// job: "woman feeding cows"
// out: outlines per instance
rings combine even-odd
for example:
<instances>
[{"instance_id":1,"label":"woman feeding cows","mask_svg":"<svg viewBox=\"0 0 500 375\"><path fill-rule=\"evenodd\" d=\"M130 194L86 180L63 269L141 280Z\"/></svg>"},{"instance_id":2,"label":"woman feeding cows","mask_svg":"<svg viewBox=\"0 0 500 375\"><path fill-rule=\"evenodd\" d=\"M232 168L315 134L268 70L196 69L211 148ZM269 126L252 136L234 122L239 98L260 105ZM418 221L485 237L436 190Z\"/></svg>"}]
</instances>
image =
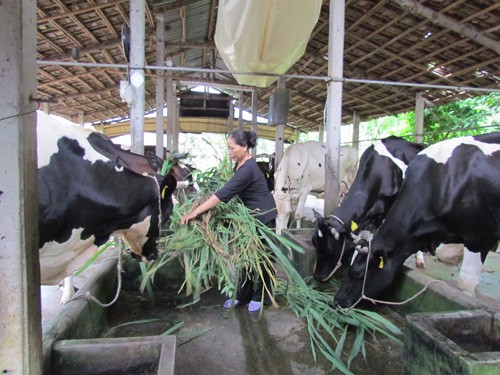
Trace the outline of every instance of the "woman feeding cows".
<instances>
[{"instance_id":1,"label":"woman feeding cows","mask_svg":"<svg viewBox=\"0 0 500 375\"><path fill-rule=\"evenodd\" d=\"M184 224L223 202L227 203L233 197L238 196L246 207L253 212L256 218L270 228L275 228L276 210L275 202L272 194L268 188L264 175L248 151L256 146L257 138L255 132L237 129L228 134L227 145L230 158L236 163L235 172L232 178L218 191L213 194L203 203L181 218L181 224ZM259 276L254 289L253 281L253 274L245 272L240 283L236 299L230 299L223 304L225 308L248 304L248 311L255 312L261 310L262 300L266 304L271 303L268 293L272 292L270 280L271 276L266 267L262 267L262 274Z\"/></svg>"}]
</instances>

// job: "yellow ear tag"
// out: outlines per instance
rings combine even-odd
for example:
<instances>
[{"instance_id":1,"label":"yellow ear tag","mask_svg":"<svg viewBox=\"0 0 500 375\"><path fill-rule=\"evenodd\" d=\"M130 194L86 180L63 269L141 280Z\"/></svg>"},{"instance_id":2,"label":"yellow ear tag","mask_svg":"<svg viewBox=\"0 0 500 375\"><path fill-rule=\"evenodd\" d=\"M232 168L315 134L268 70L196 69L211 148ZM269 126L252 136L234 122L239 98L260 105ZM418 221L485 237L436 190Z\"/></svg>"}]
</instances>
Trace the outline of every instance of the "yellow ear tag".
<instances>
[{"instance_id":1,"label":"yellow ear tag","mask_svg":"<svg viewBox=\"0 0 500 375\"><path fill-rule=\"evenodd\" d=\"M167 184L163 189L161 193L161 198L164 199L165 197L165 191L167 190L168 186Z\"/></svg>"},{"instance_id":2,"label":"yellow ear tag","mask_svg":"<svg viewBox=\"0 0 500 375\"><path fill-rule=\"evenodd\" d=\"M356 222L352 221L351 222L351 231L353 231L353 232L357 230L359 228Z\"/></svg>"},{"instance_id":3,"label":"yellow ear tag","mask_svg":"<svg viewBox=\"0 0 500 375\"><path fill-rule=\"evenodd\" d=\"M378 267L379 269L383 269L384 267L384 263L383 258L382 256L378 257L380 258L380 262Z\"/></svg>"}]
</instances>

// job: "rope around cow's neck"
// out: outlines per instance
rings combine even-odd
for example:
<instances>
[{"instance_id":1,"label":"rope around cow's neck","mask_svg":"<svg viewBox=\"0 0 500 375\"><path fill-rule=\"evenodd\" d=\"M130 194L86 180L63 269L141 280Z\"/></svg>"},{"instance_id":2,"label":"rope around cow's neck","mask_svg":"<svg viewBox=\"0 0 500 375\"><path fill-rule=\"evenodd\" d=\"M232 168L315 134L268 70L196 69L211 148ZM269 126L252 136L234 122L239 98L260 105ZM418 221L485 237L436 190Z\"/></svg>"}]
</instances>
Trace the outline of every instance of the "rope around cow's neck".
<instances>
[{"instance_id":1,"label":"rope around cow's neck","mask_svg":"<svg viewBox=\"0 0 500 375\"><path fill-rule=\"evenodd\" d=\"M344 254L345 249L346 237L345 235L344 237L343 244L340 256L338 261L336 265L331 273L329 277L333 277L333 276L336 272L342 265L342 258ZM334 215L331 215L331 217L335 219L343 226L345 226L344 222L338 217Z\"/></svg>"},{"instance_id":2,"label":"rope around cow's neck","mask_svg":"<svg viewBox=\"0 0 500 375\"><path fill-rule=\"evenodd\" d=\"M122 270L123 272L122 263L122 256L123 244L121 241L118 255L117 268L117 274L118 284L116 293L114 298L110 303L105 304L101 302L88 291L84 294L77 297L74 297L69 301L81 298L85 298L86 300L90 300L102 307L108 307L114 304L117 300L119 296L121 291L122 277Z\"/></svg>"},{"instance_id":3,"label":"rope around cow's neck","mask_svg":"<svg viewBox=\"0 0 500 375\"><path fill-rule=\"evenodd\" d=\"M365 295L365 288L368 269L369 260L371 252L371 240L369 243L369 247L368 251L364 277L363 279L362 292L360 297L352 306L348 308L344 308L338 307L339 310L345 313L349 312L350 310L354 308L364 299L370 301L375 304L379 303L380 304L390 305L395 306L399 306L408 303L416 298L426 291L431 283L435 282L439 282L443 283L447 285L443 280L436 280L434 279L427 282L425 286L419 291L411 297L401 302L395 302L389 301L379 300L369 297Z\"/></svg>"},{"instance_id":4,"label":"rope around cow's neck","mask_svg":"<svg viewBox=\"0 0 500 375\"><path fill-rule=\"evenodd\" d=\"M333 277L336 272L342 265L342 258L344 254L346 239L345 235L344 237L343 244L340 256L338 261L336 265L330 275L330 277Z\"/></svg>"}]
</instances>

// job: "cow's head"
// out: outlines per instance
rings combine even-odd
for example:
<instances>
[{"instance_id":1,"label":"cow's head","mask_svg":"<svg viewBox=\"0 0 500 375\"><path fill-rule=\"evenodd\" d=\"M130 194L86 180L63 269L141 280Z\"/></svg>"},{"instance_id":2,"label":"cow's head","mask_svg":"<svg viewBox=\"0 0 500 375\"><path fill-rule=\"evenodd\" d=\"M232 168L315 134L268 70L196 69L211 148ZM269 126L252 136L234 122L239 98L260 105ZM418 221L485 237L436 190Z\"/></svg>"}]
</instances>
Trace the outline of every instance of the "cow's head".
<instances>
[{"instance_id":1,"label":"cow's head","mask_svg":"<svg viewBox=\"0 0 500 375\"><path fill-rule=\"evenodd\" d=\"M136 223L126 230L120 231L131 250L133 257L139 260L147 262L157 257L157 240L160 234L160 226L168 221L172 212L173 208L172 194L176 188L177 181L170 173L165 176L155 176L158 182L157 204L151 204L144 207L140 216L145 218L140 222Z\"/></svg>"},{"instance_id":2,"label":"cow's head","mask_svg":"<svg viewBox=\"0 0 500 375\"><path fill-rule=\"evenodd\" d=\"M312 241L316 251L316 260L314 270L314 277L316 281L326 282L331 278L341 257L347 256L347 253L352 253L352 242L347 235L347 230L344 224L334 217L324 218L313 209L315 219L315 229L313 234ZM344 247L344 254L341 252Z\"/></svg>"},{"instance_id":3,"label":"cow's head","mask_svg":"<svg viewBox=\"0 0 500 375\"><path fill-rule=\"evenodd\" d=\"M369 253L368 248L361 250L357 249L361 251L355 251L351 263L348 274L344 279L337 293L334 298L334 304L343 308L350 308L363 296L363 286L364 284L364 296L371 298L376 298L390 286L393 281L396 274L402 264L382 250L373 250Z\"/></svg>"}]
</instances>

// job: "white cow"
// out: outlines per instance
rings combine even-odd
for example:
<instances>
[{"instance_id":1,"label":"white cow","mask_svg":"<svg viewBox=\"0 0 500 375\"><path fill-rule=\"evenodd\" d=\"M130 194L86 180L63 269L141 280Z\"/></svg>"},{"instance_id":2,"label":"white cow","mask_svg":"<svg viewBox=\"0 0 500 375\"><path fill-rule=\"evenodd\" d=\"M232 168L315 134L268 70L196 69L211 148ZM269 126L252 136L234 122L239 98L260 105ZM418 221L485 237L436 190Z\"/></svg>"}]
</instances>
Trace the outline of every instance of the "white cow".
<instances>
[{"instance_id":1,"label":"white cow","mask_svg":"<svg viewBox=\"0 0 500 375\"><path fill-rule=\"evenodd\" d=\"M275 173L275 182L274 197L278 213L276 223L277 233L281 233L281 230L287 228L289 216L292 211L292 203L298 202L295 212L295 219L297 223L297 228L300 228L301 220L304 216L304 206L309 192L323 192L325 184L325 166L326 146L319 142L309 141L304 143L294 144L287 148ZM357 166L357 151L354 147L341 146L339 165L339 196L342 197L347 191L355 178Z\"/></svg>"}]
</instances>

